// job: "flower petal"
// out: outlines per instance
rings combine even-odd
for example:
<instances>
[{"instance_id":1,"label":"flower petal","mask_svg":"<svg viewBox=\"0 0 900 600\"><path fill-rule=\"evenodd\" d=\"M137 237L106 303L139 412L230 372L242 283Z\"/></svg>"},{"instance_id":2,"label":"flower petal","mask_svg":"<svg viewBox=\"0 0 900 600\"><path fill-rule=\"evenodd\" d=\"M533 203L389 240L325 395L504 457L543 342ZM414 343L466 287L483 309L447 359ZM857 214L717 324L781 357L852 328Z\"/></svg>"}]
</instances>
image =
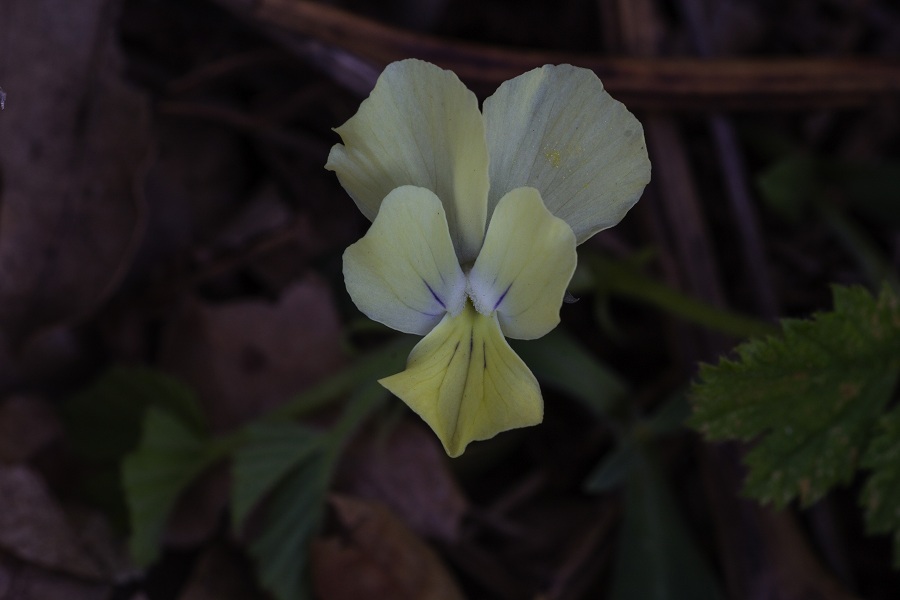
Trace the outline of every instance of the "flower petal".
<instances>
[{"instance_id":1,"label":"flower petal","mask_svg":"<svg viewBox=\"0 0 900 600\"><path fill-rule=\"evenodd\" d=\"M347 289L356 306L371 319L403 332L424 335L440 322L445 313L459 314L465 302L465 277L454 254L443 207L437 196L428 189L404 185L388 194L367 234L343 253L343 271Z\"/></svg>"},{"instance_id":2,"label":"flower petal","mask_svg":"<svg viewBox=\"0 0 900 600\"><path fill-rule=\"evenodd\" d=\"M550 212L566 221L574 231L579 245L598 231L616 225L637 201L650 178L650 166L641 125L629 111L605 91L600 81L592 71L567 65L547 65L505 82L483 105L490 160L490 190L488 216L507 192L518 187L531 186L539 190Z\"/></svg>"},{"instance_id":3,"label":"flower petal","mask_svg":"<svg viewBox=\"0 0 900 600\"><path fill-rule=\"evenodd\" d=\"M488 439L503 431L538 424L543 419L543 405L538 383L529 369L508 345L494 316L485 316L475 311L469 302L458 316L448 316L413 349L404 372L379 380L381 384L409 405L434 430L450 457L460 456L471 441Z\"/></svg>"},{"instance_id":4,"label":"flower petal","mask_svg":"<svg viewBox=\"0 0 900 600\"><path fill-rule=\"evenodd\" d=\"M487 166L488 162L483 120L474 94L452 73L425 62L411 59L393 63L385 69L368 99L362 103L356 115L335 130L345 143L333 146L325 168L335 171L341 183L367 218L373 220L385 195L401 185L416 185L434 191L444 204L453 242L461 264L474 260L482 243L486 220L488 185Z\"/></svg>"},{"instance_id":5,"label":"flower petal","mask_svg":"<svg viewBox=\"0 0 900 600\"><path fill-rule=\"evenodd\" d=\"M497 205L490 222L483 247L468 277L468 293L476 309L483 314L497 313L501 329L506 336L519 339L534 339L545 335L559 323L559 311L568 284L575 270L577 259L575 235L566 222L552 215L543 204L540 193L535 188L518 188L505 195Z\"/></svg>"}]
</instances>

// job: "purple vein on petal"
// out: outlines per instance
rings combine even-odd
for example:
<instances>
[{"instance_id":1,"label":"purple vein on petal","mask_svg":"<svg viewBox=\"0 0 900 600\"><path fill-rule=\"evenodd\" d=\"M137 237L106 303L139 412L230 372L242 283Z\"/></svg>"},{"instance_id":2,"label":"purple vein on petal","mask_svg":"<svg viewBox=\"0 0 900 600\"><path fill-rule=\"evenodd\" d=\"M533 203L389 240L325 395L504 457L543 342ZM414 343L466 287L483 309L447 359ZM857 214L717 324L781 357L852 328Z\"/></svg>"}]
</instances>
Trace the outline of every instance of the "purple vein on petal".
<instances>
[{"instance_id":1,"label":"purple vein on petal","mask_svg":"<svg viewBox=\"0 0 900 600\"><path fill-rule=\"evenodd\" d=\"M422 279L423 283L424 283L434 299L446 310L446 306L440 297L439 297L428 283L428 282Z\"/></svg>"},{"instance_id":2,"label":"purple vein on petal","mask_svg":"<svg viewBox=\"0 0 900 600\"><path fill-rule=\"evenodd\" d=\"M512 284L511 282L510 284L506 289L501 295L495 304L492 310L496 310L503 301L506 296L511 288Z\"/></svg>"}]
</instances>

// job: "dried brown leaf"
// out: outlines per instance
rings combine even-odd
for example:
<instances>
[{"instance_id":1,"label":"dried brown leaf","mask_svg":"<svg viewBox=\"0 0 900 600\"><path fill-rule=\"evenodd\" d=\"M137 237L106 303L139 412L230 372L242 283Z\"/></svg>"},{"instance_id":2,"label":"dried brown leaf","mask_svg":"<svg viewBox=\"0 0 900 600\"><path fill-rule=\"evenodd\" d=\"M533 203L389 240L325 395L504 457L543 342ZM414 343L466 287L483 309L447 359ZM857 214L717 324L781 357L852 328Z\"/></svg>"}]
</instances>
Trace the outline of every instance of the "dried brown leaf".
<instances>
[{"instance_id":1,"label":"dried brown leaf","mask_svg":"<svg viewBox=\"0 0 900 600\"><path fill-rule=\"evenodd\" d=\"M0 549L30 564L63 572L90 580L105 580L105 573L86 552L55 499L51 497L42 479L25 466L0 467Z\"/></svg>"},{"instance_id":2,"label":"dried brown leaf","mask_svg":"<svg viewBox=\"0 0 900 600\"><path fill-rule=\"evenodd\" d=\"M330 503L345 534L327 538L313 543L312 564L313 584L317 597L323 600L356 600L360 598L403 600L460 600L464 598L455 581L437 555L388 510L381 505L344 496L332 496Z\"/></svg>"},{"instance_id":3,"label":"dried brown leaf","mask_svg":"<svg viewBox=\"0 0 900 600\"><path fill-rule=\"evenodd\" d=\"M105 600L110 597L110 587L104 584L81 581L70 576L45 570L34 566L17 564L0 556L0 598L8 600Z\"/></svg>"},{"instance_id":4,"label":"dried brown leaf","mask_svg":"<svg viewBox=\"0 0 900 600\"><path fill-rule=\"evenodd\" d=\"M458 540L462 518L468 509L468 502L449 469L445 454L433 435L420 426L404 420L385 435L380 430L366 431L347 451L337 474L337 487L350 494L364 499L382 502L414 531L421 535L452 543Z\"/></svg>"},{"instance_id":5,"label":"dried brown leaf","mask_svg":"<svg viewBox=\"0 0 900 600\"><path fill-rule=\"evenodd\" d=\"M3 183L0 211L0 328L15 346L48 325L76 320L90 313L116 286L129 264L140 233L142 206L134 193L135 178L149 149L147 101L119 79L110 8L116 4L100 0L71 3L37 0L12 4L3 24L5 64L13 66L2 81L8 96L5 110L0 115L0 167Z\"/></svg>"},{"instance_id":6,"label":"dried brown leaf","mask_svg":"<svg viewBox=\"0 0 900 600\"><path fill-rule=\"evenodd\" d=\"M343 361L338 317L328 286L320 279L310 276L285 291L277 305L259 301L238 302L217 307L194 302L168 325L163 344L163 364L197 390L212 427L218 430L231 428L282 402L340 366Z\"/></svg>"}]
</instances>

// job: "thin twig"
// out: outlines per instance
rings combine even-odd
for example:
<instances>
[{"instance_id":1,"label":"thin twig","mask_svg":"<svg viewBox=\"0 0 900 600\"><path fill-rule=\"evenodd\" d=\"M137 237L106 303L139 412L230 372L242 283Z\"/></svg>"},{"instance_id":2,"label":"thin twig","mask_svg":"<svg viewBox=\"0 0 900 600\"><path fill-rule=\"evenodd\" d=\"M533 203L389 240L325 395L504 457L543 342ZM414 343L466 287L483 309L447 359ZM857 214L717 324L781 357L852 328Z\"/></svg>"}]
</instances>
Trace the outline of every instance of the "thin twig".
<instances>
[{"instance_id":1,"label":"thin twig","mask_svg":"<svg viewBox=\"0 0 900 600\"><path fill-rule=\"evenodd\" d=\"M744 109L769 111L791 109L859 106L869 104L875 97L900 94L900 60L865 58L787 58L757 59L635 58L513 49L448 39L412 32L382 24L324 4L302 0L212 0L253 23L271 26L263 29L267 35L280 35L279 43L286 42L285 34L299 34L363 60L377 72L389 62L410 57L418 57L452 70L480 91L490 92L500 83L530 69L549 63L570 63L594 69L613 95L633 108L675 110L721 110ZM323 48L299 48L307 54L318 50L320 59L333 60ZM367 91L354 71L352 84L359 91Z\"/></svg>"}]
</instances>

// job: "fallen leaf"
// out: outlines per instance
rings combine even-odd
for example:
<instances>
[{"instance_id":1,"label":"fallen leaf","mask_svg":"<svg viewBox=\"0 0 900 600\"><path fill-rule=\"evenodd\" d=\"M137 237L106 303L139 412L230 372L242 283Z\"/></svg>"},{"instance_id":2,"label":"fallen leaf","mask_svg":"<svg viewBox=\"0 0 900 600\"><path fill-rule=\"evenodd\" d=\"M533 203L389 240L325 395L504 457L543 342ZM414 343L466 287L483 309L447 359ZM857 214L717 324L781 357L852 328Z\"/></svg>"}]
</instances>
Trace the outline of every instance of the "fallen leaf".
<instances>
[{"instance_id":1,"label":"fallen leaf","mask_svg":"<svg viewBox=\"0 0 900 600\"><path fill-rule=\"evenodd\" d=\"M0 463L12 464L24 462L61 435L62 429L57 416L51 406L42 399L34 396L19 395L11 397L0 403Z\"/></svg>"},{"instance_id":2,"label":"fallen leaf","mask_svg":"<svg viewBox=\"0 0 900 600\"><path fill-rule=\"evenodd\" d=\"M30 564L63 572L90 580L105 580L105 574L86 552L58 504L50 495L42 479L25 466L0 467L0 549ZM35 596L46 598L63 596Z\"/></svg>"},{"instance_id":3,"label":"fallen leaf","mask_svg":"<svg viewBox=\"0 0 900 600\"><path fill-rule=\"evenodd\" d=\"M0 116L0 167L3 183L0 211L0 328L14 347L44 327L77 320L87 315L114 290L128 267L140 233L143 206L134 193L136 176L149 149L147 100L119 79L119 60L111 21L116 3L98 0L70 3L47 0L11 4L3 22L5 64L20 66L7 71L3 84L8 94L6 109Z\"/></svg>"},{"instance_id":4,"label":"fallen leaf","mask_svg":"<svg viewBox=\"0 0 900 600\"><path fill-rule=\"evenodd\" d=\"M140 571L131 560L128 554L125 542L121 535L116 533L107 517L97 509L80 507L67 507L66 516L86 554L92 558L108 576L108 581L119 584L135 579L140 575Z\"/></svg>"},{"instance_id":5,"label":"fallen leaf","mask_svg":"<svg viewBox=\"0 0 900 600\"><path fill-rule=\"evenodd\" d=\"M320 279L309 276L285 291L277 304L259 301L249 301L213 306L193 302L169 324L164 335L162 364L171 372L189 383L197 392L213 430L230 429L284 401L343 364L344 354L341 346L340 323L328 286Z\"/></svg>"},{"instance_id":6,"label":"fallen leaf","mask_svg":"<svg viewBox=\"0 0 900 600\"><path fill-rule=\"evenodd\" d=\"M405 420L393 427L385 436L380 430L367 430L346 451L336 476L336 489L363 499L382 502L417 534L451 543L458 540L461 522L468 508L468 502L449 469L445 454L433 435L420 426Z\"/></svg>"},{"instance_id":7,"label":"fallen leaf","mask_svg":"<svg viewBox=\"0 0 900 600\"><path fill-rule=\"evenodd\" d=\"M82 581L67 575L52 572L30 565L21 565L0 556L0 597L4 600L107 600L110 596L110 586L104 584Z\"/></svg>"},{"instance_id":8,"label":"fallen leaf","mask_svg":"<svg viewBox=\"0 0 900 600\"><path fill-rule=\"evenodd\" d=\"M413 533L395 516L381 505L344 496L334 495L330 501L343 533L313 542L311 565L315 595L321 600L355 600L361 598L401 600L460 600L464 598L456 583L436 553Z\"/></svg>"},{"instance_id":9,"label":"fallen leaf","mask_svg":"<svg viewBox=\"0 0 900 600\"><path fill-rule=\"evenodd\" d=\"M256 300L213 306L192 302L169 325L164 337L162 363L196 390L212 430L222 431L236 427L267 409L277 405L341 365L343 361L343 351L340 344L340 325L328 287L318 278L309 277L286 290L277 305ZM166 533L166 542L177 545L194 544L208 537L217 526L228 499L228 480L224 469L213 469L190 487L176 506Z\"/></svg>"}]
</instances>

